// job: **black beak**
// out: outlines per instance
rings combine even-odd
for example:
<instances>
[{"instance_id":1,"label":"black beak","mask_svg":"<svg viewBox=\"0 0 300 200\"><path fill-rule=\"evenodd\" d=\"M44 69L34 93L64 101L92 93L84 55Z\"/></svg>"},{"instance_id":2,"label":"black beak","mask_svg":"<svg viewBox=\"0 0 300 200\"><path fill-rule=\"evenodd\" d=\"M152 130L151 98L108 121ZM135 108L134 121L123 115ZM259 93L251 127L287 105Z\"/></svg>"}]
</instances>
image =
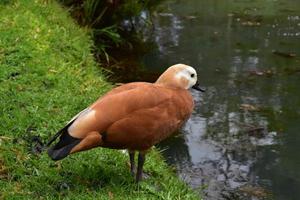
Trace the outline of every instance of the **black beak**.
<instances>
[{"instance_id":1,"label":"black beak","mask_svg":"<svg viewBox=\"0 0 300 200\"><path fill-rule=\"evenodd\" d=\"M191 87L194 89L198 91L205 92L205 90L201 88L200 87L198 82L195 82L197 83L193 86Z\"/></svg>"}]
</instances>

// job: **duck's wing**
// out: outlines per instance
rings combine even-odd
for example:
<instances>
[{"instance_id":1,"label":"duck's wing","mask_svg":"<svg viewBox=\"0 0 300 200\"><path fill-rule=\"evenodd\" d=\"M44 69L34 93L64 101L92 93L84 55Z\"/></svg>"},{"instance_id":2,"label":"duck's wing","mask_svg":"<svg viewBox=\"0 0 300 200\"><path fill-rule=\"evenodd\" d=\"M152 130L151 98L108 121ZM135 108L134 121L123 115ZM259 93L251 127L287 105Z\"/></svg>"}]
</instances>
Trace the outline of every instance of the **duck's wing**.
<instances>
[{"instance_id":1,"label":"duck's wing","mask_svg":"<svg viewBox=\"0 0 300 200\"><path fill-rule=\"evenodd\" d=\"M100 133L105 132L110 125L137 110L155 107L157 105L169 98L170 94L167 92L165 93L152 84L146 83L132 83L123 85L114 89L99 99L93 104L78 114L62 129L56 134L56 137L60 136L59 142L48 150L48 153L51 158L55 160L61 159L65 157L70 153L71 149L81 142L81 140L87 136L90 132L95 131Z\"/></svg>"},{"instance_id":2,"label":"duck's wing","mask_svg":"<svg viewBox=\"0 0 300 200\"><path fill-rule=\"evenodd\" d=\"M49 146L60 136L72 125L75 120L80 121L80 117L82 117L87 114L91 111L91 106L89 106L75 115L72 119L67 122L63 128L59 130L56 134L51 137L46 145L47 147ZM125 84L119 87L117 87L113 89L106 94L105 93L104 97L109 97L107 96L114 95L120 93L124 91L130 90L135 88L142 84L144 84L140 82L136 82L138 83L133 83ZM96 104L100 102L103 97L101 97L93 104Z\"/></svg>"},{"instance_id":3,"label":"duck's wing","mask_svg":"<svg viewBox=\"0 0 300 200\"><path fill-rule=\"evenodd\" d=\"M66 123L64 127L59 130L56 134L52 136L44 147L46 148L50 146L59 136L60 140L55 145L48 149L48 153L50 157L54 160L58 160L63 158L68 155L68 154L72 148L78 144L81 140L82 134L81 137L75 137L70 135L68 130L71 125L76 121L76 123L77 123L83 120L81 119L86 119L87 116L91 116L91 110L92 112L91 106L89 106L74 116L71 120ZM124 91L133 89L139 86L142 83L132 83L128 84L125 84L119 87L117 87L113 89L105 95L106 97L111 95L115 95L116 94ZM94 103L95 104L96 104L101 101L101 97Z\"/></svg>"},{"instance_id":4,"label":"duck's wing","mask_svg":"<svg viewBox=\"0 0 300 200\"><path fill-rule=\"evenodd\" d=\"M172 95L167 89L163 88L157 88L154 84L141 84L137 87L128 89L128 88L121 90L122 88L128 86L126 85L115 88L120 91L113 93L114 91L109 93L98 100L90 106L90 112L87 114L75 120L73 124L68 129L71 135L75 137L81 138L85 137L85 134L91 131L97 131L101 133L105 131L111 124L123 118L133 112L137 110L154 107L164 101L167 101Z\"/></svg>"},{"instance_id":5,"label":"duck's wing","mask_svg":"<svg viewBox=\"0 0 300 200\"><path fill-rule=\"evenodd\" d=\"M106 131L106 140L105 142L108 147L115 148L126 148L134 150L145 150L165 139L178 129L191 115L194 105L192 97L188 91L168 90L169 94L169 98L167 98L150 107L141 108L132 112L120 119L114 122Z\"/></svg>"},{"instance_id":6,"label":"duck's wing","mask_svg":"<svg viewBox=\"0 0 300 200\"><path fill-rule=\"evenodd\" d=\"M77 114L68 122L67 123L63 128L59 130L56 134L51 137L46 145L46 147L50 146L59 136L63 134L74 121L82 114L88 112L89 108L87 108L81 111L81 112Z\"/></svg>"}]
</instances>

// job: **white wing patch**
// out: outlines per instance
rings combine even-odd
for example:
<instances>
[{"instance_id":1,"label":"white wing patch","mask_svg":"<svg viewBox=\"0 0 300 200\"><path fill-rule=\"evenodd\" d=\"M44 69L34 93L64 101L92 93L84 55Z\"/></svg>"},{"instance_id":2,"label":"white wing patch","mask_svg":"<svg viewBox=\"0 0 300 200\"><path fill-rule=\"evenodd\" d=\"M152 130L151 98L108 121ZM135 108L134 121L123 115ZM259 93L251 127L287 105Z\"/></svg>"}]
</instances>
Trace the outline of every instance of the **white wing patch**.
<instances>
[{"instance_id":1,"label":"white wing patch","mask_svg":"<svg viewBox=\"0 0 300 200\"><path fill-rule=\"evenodd\" d=\"M75 137L75 136L81 138L85 137L86 131L86 130L90 129L88 127L92 126L95 121L95 115L96 111L90 108L87 108L81 112L73 118L73 122L72 121L69 123L72 123L69 127L68 130L69 134Z\"/></svg>"},{"instance_id":2,"label":"white wing patch","mask_svg":"<svg viewBox=\"0 0 300 200\"><path fill-rule=\"evenodd\" d=\"M78 118L88 113L91 109L89 107L85 109L80 112L71 119L67 124L67 125L77 118Z\"/></svg>"}]
</instances>

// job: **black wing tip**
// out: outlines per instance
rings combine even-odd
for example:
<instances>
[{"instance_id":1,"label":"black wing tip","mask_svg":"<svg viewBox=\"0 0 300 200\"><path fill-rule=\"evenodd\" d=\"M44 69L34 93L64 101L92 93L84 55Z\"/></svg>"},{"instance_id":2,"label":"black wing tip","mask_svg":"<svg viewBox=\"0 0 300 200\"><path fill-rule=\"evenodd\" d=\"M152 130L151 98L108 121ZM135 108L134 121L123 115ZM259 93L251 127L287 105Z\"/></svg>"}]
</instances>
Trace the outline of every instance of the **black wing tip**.
<instances>
[{"instance_id":1,"label":"black wing tip","mask_svg":"<svg viewBox=\"0 0 300 200\"><path fill-rule=\"evenodd\" d=\"M51 159L55 161L60 160L68 156L73 147L80 143L81 139L73 137L67 132L66 132L61 135L60 140L57 144L52 147L51 146L48 150L48 154Z\"/></svg>"}]
</instances>

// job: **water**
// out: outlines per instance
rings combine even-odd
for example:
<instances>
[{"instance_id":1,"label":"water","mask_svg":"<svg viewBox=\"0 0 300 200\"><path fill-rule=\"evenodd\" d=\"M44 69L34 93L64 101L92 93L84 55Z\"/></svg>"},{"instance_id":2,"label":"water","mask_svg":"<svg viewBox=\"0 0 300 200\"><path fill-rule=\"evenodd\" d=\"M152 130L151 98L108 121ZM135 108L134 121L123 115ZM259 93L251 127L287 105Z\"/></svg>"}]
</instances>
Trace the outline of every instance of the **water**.
<instances>
[{"instance_id":1,"label":"water","mask_svg":"<svg viewBox=\"0 0 300 200\"><path fill-rule=\"evenodd\" d=\"M158 147L165 149L163 153L169 163L175 166L180 177L203 195L207 199L263 199L296 200L300 199L300 62L300 0L267 0L263 1L237 0L212 1L196 0L162 1L154 11L144 11L139 18L133 20L136 29L140 34L148 48L142 53L135 49L135 64L143 66L142 73L133 73L135 77L127 80L152 80L167 67L176 63L183 63L191 65L197 69L200 82L208 91L203 94L192 91L196 105L195 110L190 119L182 129L180 134L165 141ZM151 20L153 27L143 26L144 21Z\"/></svg>"}]
</instances>

